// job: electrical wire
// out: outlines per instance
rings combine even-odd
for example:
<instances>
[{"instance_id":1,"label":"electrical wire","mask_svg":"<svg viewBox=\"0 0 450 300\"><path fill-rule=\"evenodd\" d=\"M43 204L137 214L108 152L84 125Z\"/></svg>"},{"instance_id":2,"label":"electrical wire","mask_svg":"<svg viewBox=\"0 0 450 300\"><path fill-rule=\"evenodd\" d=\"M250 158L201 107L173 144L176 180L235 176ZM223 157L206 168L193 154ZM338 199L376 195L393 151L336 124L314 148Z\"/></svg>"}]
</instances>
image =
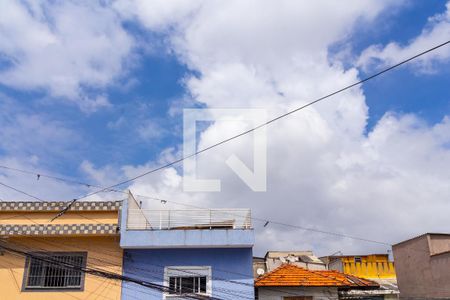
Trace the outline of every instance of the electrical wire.
<instances>
[{"instance_id":1,"label":"electrical wire","mask_svg":"<svg viewBox=\"0 0 450 300\"><path fill-rule=\"evenodd\" d=\"M272 224L299 229L306 231L308 231L345 238L366 242L378 244L386 246L392 247L392 244L387 242L374 240L340 233L318 229L292 224L290 224L274 220L263 218L259 218L251 216L250 219L263 223L265 228L268 224ZM171 203L197 209L205 209L205 208L190 204L182 203L158 197L147 196L143 195L135 195L138 197L142 197L148 199L162 202L167 203ZM128 192L116 190L111 191L128 194ZM24 171L27 173L34 173L29 171ZM7 168L13 171L13 168ZM235 215L230 212L229 215ZM29 196L34 197L33 194ZM82 217L84 215L78 214ZM75 180L71 182L76 182Z\"/></svg>"},{"instance_id":2,"label":"electrical wire","mask_svg":"<svg viewBox=\"0 0 450 300\"><path fill-rule=\"evenodd\" d=\"M228 138L202 149L161 166L150 170L138 175L123 181L80 197L72 200L65 209L61 210L59 214L54 218L57 218L63 214L77 201L116 187L129 183L155 172L172 166L192 157L196 156L211 149L215 148L230 141L253 132L259 129L297 112L324 100L333 96L360 85L381 75L405 64L426 54L436 50L450 43L450 39L446 41L410 57L367 77L321 97L311 101L306 104L282 114L263 123L255 127Z\"/></svg>"},{"instance_id":3,"label":"electrical wire","mask_svg":"<svg viewBox=\"0 0 450 300\"><path fill-rule=\"evenodd\" d=\"M134 267L130 269L139 270L136 272L130 272L128 269L127 273L138 276L142 277L143 272L146 278L151 277L159 281L162 280L160 276L154 276L156 275L160 275L161 266L150 264L148 265L160 267L154 271L147 269ZM38 247L35 245L32 249L25 245L21 243L16 243L13 245L23 248L36 252L36 251L45 252L50 251L46 248ZM88 261L96 261L100 263L100 264L113 265L117 264L117 261L102 259L90 256ZM57 247L65 246L58 243L53 243L47 240L43 240L32 238L28 238L38 243L45 244L51 246L59 246ZM235 291L230 289L220 288L215 288L215 290L227 295L235 295ZM75 248L84 251L90 251L85 248L81 248L74 245L67 245L68 249L72 250ZM215 280L220 280L235 284L240 283L233 281L224 279L220 279L214 276L210 277ZM121 260L124 258L121 256L108 255ZM254 299L247 297L243 296L242 299ZM198 276L203 274L191 273ZM35 222L27 218L29 220L36 224Z\"/></svg>"},{"instance_id":4,"label":"electrical wire","mask_svg":"<svg viewBox=\"0 0 450 300\"><path fill-rule=\"evenodd\" d=\"M114 280L125 281L137 284L142 286L148 288L164 292L169 292L169 287L162 285L157 284L143 280L134 278L129 276L126 276L96 268L79 266L64 262L59 261L54 259L50 256L43 254L39 254L28 252L15 248L5 245L6 244L13 244L10 242L5 242L0 242L0 246L3 250L21 255L25 257L28 257L54 265L73 270L78 271L99 277L106 278ZM183 295L183 297L194 299L204 299L204 297L195 295ZM220 298L210 297L209 299L221 300Z\"/></svg>"},{"instance_id":5,"label":"electrical wire","mask_svg":"<svg viewBox=\"0 0 450 300\"><path fill-rule=\"evenodd\" d=\"M152 278L159 281L161 280L161 271L165 266L152 263L146 263L146 268L127 266L127 273L141 277L144 275L147 278ZM241 290L237 295L235 290L215 287L214 291L227 295L236 296L240 296L240 299L254 299L248 296L244 296ZM211 279L226 282L232 284L254 287L253 284L223 278L212 274ZM51 241L32 238L27 238L37 243L53 246L64 247L64 244L56 243L52 243ZM89 259L91 261L96 261L100 263L113 265L117 263L115 261L97 258L91 255ZM213 269L217 271L247 277L249 274L234 272L217 268ZM78 247L74 245L66 245L66 249L72 251L76 249L84 251L90 251L85 248ZM202 274L187 270L179 270L184 273L196 276L201 276ZM45 252L50 250L35 245L33 249ZM106 255L118 259L122 259L122 256L112 255ZM281 292L278 288L266 288L272 291ZM25 245L16 243L17 246L26 247ZM285 292L294 296L298 294ZM27 219L36 224L38 224L28 218ZM155 268L148 268L148 266L157 267ZM135 270L135 273L129 270Z\"/></svg>"},{"instance_id":6,"label":"electrical wire","mask_svg":"<svg viewBox=\"0 0 450 300\"><path fill-rule=\"evenodd\" d=\"M4 183L0 182L0 185L8 188L25 195L36 200L41 201L45 201L37 197L27 193L23 191L11 186Z\"/></svg>"},{"instance_id":7,"label":"electrical wire","mask_svg":"<svg viewBox=\"0 0 450 300\"><path fill-rule=\"evenodd\" d=\"M388 246L392 247L392 244L387 242L382 241L378 241L366 238L349 235L345 234L308 227L292 224L282 222L275 220L251 216L250 219L260 222L266 227L270 224L294 228L303 230L313 232L345 238L356 240ZM156 201L175 204L197 209L206 209L203 207L174 201L163 198L143 195L136 194L136 196ZM17 171L34 175L41 174L29 171L18 169L11 168L6 166L0 166L1 168ZM120 193L124 194L128 194L128 192L117 190L111 190L111 191ZM77 183L79 184L93 186L95 186L91 184L83 183ZM76 183L77 181L72 180L68 180L68 182ZM65 210L71 207L66 207ZM228 214L233 215L233 212ZM56 217L52 218L56 220ZM31 197L35 197L31 195Z\"/></svg>"}]
</instances>

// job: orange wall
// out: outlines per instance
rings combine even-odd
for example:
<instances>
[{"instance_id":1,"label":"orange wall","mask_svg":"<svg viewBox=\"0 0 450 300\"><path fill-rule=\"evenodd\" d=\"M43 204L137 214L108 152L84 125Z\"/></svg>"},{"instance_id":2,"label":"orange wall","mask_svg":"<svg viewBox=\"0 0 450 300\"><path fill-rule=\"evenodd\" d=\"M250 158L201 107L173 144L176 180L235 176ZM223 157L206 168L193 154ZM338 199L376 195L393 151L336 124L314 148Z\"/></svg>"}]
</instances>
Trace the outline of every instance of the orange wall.
<instances>
[{"instance_id":1,"label":"orange wall","mask_svg":"<svg viewBox=\"0 0 450 300\"><path fill-rule=\"evenodd\" d=\"M42 300L87 299L120 299L121 295L121 283L118 281L106 279L88 274L85 274L85 278L84 291L50 292L21 292L25 263L25 258L5 251L0 258L0 299L11 300L17 299ZM49 251L61 251L80 252L87 251L87 263L89 267L97 268L116 273L122 274L122 250L119 246L119 236L109 237L104 237L96 236L94 237L65 237L53 238L34 237L12 238L6 239L11 248L18 248L22 246L34 251L42 250Z\"/></svg>"}]
</instances>

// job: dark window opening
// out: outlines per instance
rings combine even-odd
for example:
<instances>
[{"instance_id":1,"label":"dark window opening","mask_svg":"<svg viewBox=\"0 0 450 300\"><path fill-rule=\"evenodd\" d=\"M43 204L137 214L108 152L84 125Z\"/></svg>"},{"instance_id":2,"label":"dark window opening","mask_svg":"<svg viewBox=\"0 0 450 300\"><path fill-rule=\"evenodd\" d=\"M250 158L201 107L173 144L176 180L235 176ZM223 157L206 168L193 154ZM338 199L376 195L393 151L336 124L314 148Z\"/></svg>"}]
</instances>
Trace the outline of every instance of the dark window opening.
<instances>
[{"instance_id":1,"label":"dark window opening","mask_svg":"<svg viewBox=\"0 0 450 300\"><path fill-rule=\"evenodd\" d=\"M206 283L207 279L206 276L195 276L197 277L191 276L193 277L169 277L169 294L180 294L178 295L187 294L202 294L206 293Z\"/></svg>"}]
</instances>

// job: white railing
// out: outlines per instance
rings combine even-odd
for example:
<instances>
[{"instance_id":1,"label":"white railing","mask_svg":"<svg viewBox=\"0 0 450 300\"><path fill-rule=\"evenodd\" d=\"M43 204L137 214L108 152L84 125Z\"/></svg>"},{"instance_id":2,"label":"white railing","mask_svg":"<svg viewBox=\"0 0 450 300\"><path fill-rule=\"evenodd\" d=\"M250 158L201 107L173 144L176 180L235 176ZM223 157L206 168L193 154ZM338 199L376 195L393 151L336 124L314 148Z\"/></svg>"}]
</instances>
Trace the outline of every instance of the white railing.
<instances>
[{"instance_id":1,"label":"white railing","mask_svg":"<svg viewBox=\"0 0 450 300\"><path fill-rule=\"evenodd\" d=\"M250 209L204 209L182 210L161 210L139 209L128 209L127 230L167 230L200 229L251 229L251 216Z\"/></svg>"}]
</instances>

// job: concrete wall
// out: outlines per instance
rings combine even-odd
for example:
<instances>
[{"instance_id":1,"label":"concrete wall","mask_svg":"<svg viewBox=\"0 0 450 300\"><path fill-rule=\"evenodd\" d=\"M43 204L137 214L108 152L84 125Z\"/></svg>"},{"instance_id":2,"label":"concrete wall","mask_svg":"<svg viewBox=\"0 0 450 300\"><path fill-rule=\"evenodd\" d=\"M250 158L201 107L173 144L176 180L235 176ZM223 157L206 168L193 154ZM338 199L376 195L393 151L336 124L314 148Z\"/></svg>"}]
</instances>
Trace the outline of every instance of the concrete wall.
<instances>
[{"instance_id":1,"label":"concrete wall","mask_svg":"<svg viewBox=\"0 0 450 300\"><path fill-rule=\"evenodd\" d=\"M251 248L254 243L254 234L253 230L233 229L222 230L216 229L208 230L210 229L200 230L121 230L121 239L120 244L122 248L134 249L167 248L214 248L212 247L221 248L226 247L235 248L246 247Z\"/></svg>"},{"instance_id":2,"label":"concrete wall","mask_svg":"<svg viewBox=\"0 0 450 300\"><path fill-rule=\"evenodd\" d=\"M212 249L127 249L124 253L124 263L123 274L162 285L166 284L164 280L164 267L171 266L211 266L212 276L212 296L227 299L254 299L252 263L252 248L214 248ZM123 282L122 299L163 299L163 293L146 288L133 283L129 283Z\"/></svg>"},{"instance_id":3,"label":"concrete wall","mask_svg":"<svg viewBox=\"0 0 450 300\"><path fill-rule=\"evenodd\" d=\"M397 280L400 292L400 299L409 299L418 298L429 299L450 298L450 252L445 253L445 248L450 251L450 234L446 236L447 241L440 235L435 239L429 235L422 236L393 246L394 257L396 262ZM433 253L439 252L440 254L434 255L430 255L430 248L433 249ZM435 245L432 240L436 241Z\"/></svg>"},{"instance_id":4,"label":"concrete wall","mask_svg":"<svg viewBox=\"0 0 450 300\"><path fill-rule=\"evenodd\" d=\"M434 255L439 254L450 251L450 235L444 234L446 235L436 234L430 234L429 237L430 255Z\"/></svg>"},{"instance_id":5,"label":"concrete wall","mask_svg":"<svg viewBox=\"0 0 450 300\"><path fill-rule=\"evenodd\" d=\"M259 287L258 290L258 299L263 300L283 300L283 297L306 296L312 296L314 300L338 300L338 293L337 288L311 288L289 287Z\"/></svg>"},{"instance_id":6,"label":"concrete wall","mask_svg":"<svg viewBox=\"0 0 450 300\"><path fill-rule=\"evenodd\" d=\"M50 291L52 292L30 291L22 292L22 287L24 274L25 258L21 256L14 255L6 251L0 257L0 299L11 300L43 300L86 299L120 299L121 293L121 282L102 278L87 274L85 276L84 291ZM36 251L41 250L50 251L87 252L87 264L92 267L99 268L109 271L121 274L122 270L122 250L119 246L119 242L118 237L98 237L75 237L53 238L34 237L12 238L6 239L12 247L17 248L17 246L25 247Z\"/></svg>"}]
</instances>

